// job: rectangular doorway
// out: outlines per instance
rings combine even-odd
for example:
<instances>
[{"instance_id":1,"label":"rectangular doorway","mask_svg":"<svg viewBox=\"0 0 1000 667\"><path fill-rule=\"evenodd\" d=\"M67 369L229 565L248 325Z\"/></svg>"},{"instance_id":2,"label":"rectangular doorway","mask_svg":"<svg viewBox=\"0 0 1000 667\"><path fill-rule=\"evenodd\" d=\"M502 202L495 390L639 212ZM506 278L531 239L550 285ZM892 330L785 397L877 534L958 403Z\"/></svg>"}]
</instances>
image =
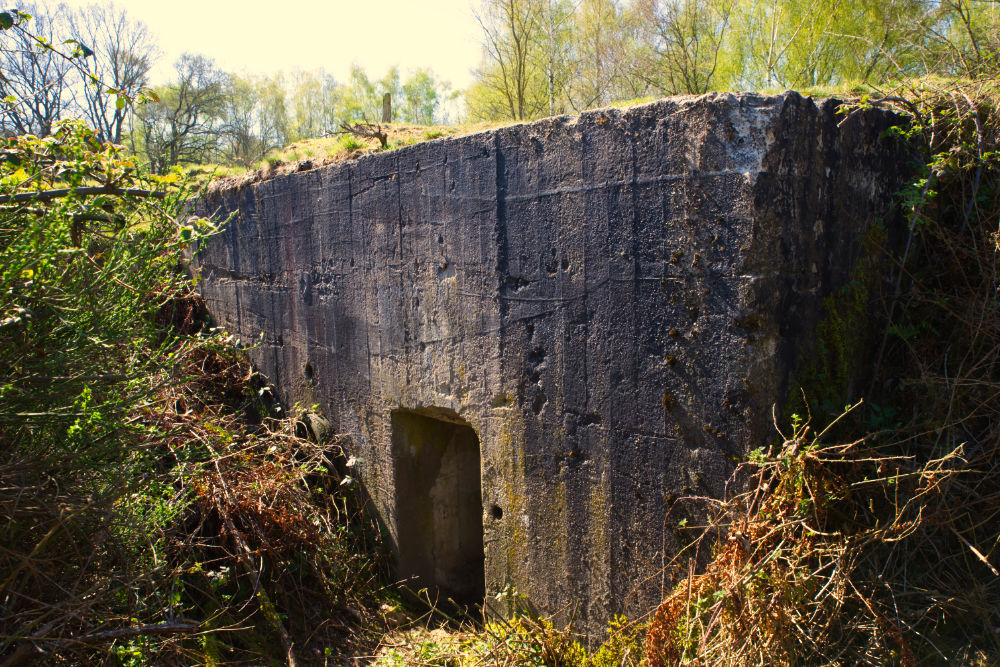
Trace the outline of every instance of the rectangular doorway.
<instances>
[{"instance_id":1,"label":"rectangular doorway","mask_svg":"<svg viewBox=\"0 0 1000 667\"><path fill-rule=\"evenodd\" d=\"M480 475L480 442L473 428L456 415L441 413L441 418L397 409L391 416L392 442L396 487L395 497L399 578L408 580L411 589L429 588L432 601L436 597L443 602L450 598L460 605L481 604L485 592L484 571L483 516Z\"/></svg>"}]
</instances>

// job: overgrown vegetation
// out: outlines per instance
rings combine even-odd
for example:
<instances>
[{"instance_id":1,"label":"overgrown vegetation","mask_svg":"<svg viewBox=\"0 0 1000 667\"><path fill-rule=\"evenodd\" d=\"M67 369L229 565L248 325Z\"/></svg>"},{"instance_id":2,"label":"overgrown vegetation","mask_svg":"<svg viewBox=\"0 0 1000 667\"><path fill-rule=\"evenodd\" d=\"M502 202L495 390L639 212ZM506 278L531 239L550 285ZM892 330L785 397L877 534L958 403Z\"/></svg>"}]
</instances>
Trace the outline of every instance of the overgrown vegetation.
<instances>
[{"instance_id":1,"label":"overgrown vegetation","mask_svg":"<svg viewBox=\"0 0 1000 667\"><path fill-rule=\"evenodd\" d=\"M365 645L371 616L365 591L377 584L377 532L364 523L336 468L343 465L337 443L295 435L296 419L284 417L232 338L209 329L204 308L180 269L181 253L213 230L205 220L176 221L187 190L173 178L139 176L132 158L79 123L66 122L45 139L26 136L5 139L0 166L0 520L0 658L6 666L42 658L49 664L223 663L268 660L281 655L292 665L297 654Z\"/></svg>"},{"instance_id":2,"label":"overgrown vegetation","mask_svg":"<svg viewBox=\"0 0 1000 667\"><path fill-rule=\"evenodd\" d=\"M147 171L137 156L117 144L133 88L104 86L96 97L111 126L18 116L31 89L5 101L6 126L39 134L8 137L0 150L0 655L1 664L338 664L345 655L368 655L378 665L524 665L565 666L996 663L1000 658L1000 471L1000 302L1000 107L997 3L962 0L865 3L849 17L858 32L882 24L884 38L855 53L841 3L636 2L626 6L645 18L646 40L608 39L610 27L639 30L618 2L532 2L487 3L496 14L482 14L489 45L477 93L485 116L528 117L648 94L771 85L864 85L858 105L891 105L909 119L898 132L922 151L922 163L900 203L906 217L906 240L900 250L875 233L867 241L890 280L867 273L861 290L832 297L804 403L776 442L756 450L737 472L739 493L711 505L712 523L670 565L674 590L648 620L614 619L606 644L588 656L573 633L529 612L450 632L429 629L439 617L407 619L384 586L379 533L359 509L338 443L303 413L285 416L232 337L214 330L182 270L183 251L214 231L206 220L176 220L191 187L167 166L187 159L180 153ZM224 159L238 164L275 146L261 109L282 97L257 80L232 81L243 97L213 101L245 112ZM844 335L862 325L869 302L880 303L868 386L848 386L858 349ZM270 159L292 161L368 149L360 138L299 141ZM79 42L69 57L41 49L63 75L89 56ZM22 48L3 50L5 73L39 45L21 31ZM513 53L524 79L490 79ZM437 138L449 128L412 128L396 142ZM324 126L308 104L300 109L303 127ZM510 50L513 29L524 31L523 51ZM304 76L300 84L322 98L322 86ZM369 103L378 87L357 77ZM212 65L188 60L191 78ZM647 49L623 60L627 44ZM846 395L852 404L830 424Z\"/></svg>"},{"instance_id":3,"label":"overgrown vegetation","mask_svg":"<svg viewBox=\"0 0 1000 667\"><path fill-rule=\"evenodd\" d=\"M893 664L994 664L1000 657L1000 572L996 567L1000 542L1000 472L995 465L1000 449L1000 310L998 304L1000 233L1000 91L993 80L949 81L946 87L914 86L884 101L907 115L911 125L899 132L922 150L925 164L902 197L909 234L902 252L888 256L896 266L882 296L882 333L872 341L877 354L870 387L858 388L866 403L850 406L841 418L818 429L809 417L794 415L790 432L773 445L756 451L738 473L746 490L718 504L703 537L679 556L674 565L676 587L655 613L646 643L650 665ZM840 318L841 304L832 299L828 318ZM821 404L828 396L814 395L807 398Z\"/></svg>"},{"instance_id":4,"label":"overgrown vegetation","mask_svg":"<svg viewBox=\"0 0 1000 667\"><path fill-rule=\"evenodd\" d=\"M646 624L629 623L623 616L616 617L609 625L610 639L589 655L571 628L558 628L546 619L523 610L510 619L494 618L478 624L467 623L463 628L431 627L417 621L412 627L389 633L383 640L373 665L377 667L472 667L482 665L497 665L507 667L637 667L644 658L642 639Z\"/></svg>"}]
</instances>

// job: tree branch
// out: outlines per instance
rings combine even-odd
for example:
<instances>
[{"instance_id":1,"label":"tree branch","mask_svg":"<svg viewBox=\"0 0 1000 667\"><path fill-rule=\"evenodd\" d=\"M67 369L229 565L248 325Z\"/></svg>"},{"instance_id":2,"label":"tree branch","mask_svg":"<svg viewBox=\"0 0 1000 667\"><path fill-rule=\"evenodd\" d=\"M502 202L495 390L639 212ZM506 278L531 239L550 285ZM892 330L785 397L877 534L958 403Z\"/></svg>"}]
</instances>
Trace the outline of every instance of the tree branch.
<instances>
[{"instance_id":1,"label":"tree branch","mask_svg":"<svg viewBox=\"0 0 1000 667\"><path fill-rule=\"evenodd\" d=\"M38 200L47 200L69 196L73 194L81 196L102 195L148 197L163 198L168 194L164 191L129 188L123 189L105 186L91 187L57 189L34 192L20 193L9 195L0 195L0 204L7 203L15 203Z\"/></svg>"},{"instance_id":2,"label":"tree branch","mask_svg":"<svg viewBox=\"0 0 1000 667\"><path fill-rule=\"evenodd\" d=\"M93 643L122 638L150 635L158 635L191 632L196 630L200 627L200 623L193 621L175 621L156 624L121 628L99 632L79 637L67 638L65 643Z\"/></svg>"},{"instance_id":3,"label":"tree branch","mask_svg":"<svg viewBox=\"0 0 1000 667\"><path fill-rule=\"evenodd\" d=\"M346 122L341 123L341 130L335 134L349 134L364 138L379 140L382 148L387 148L388 138L387 133L380 124L364 121L351 124Z\"/></svg>"},{"instance_id":4,"label":"tree branch","mask_svg":"<svg viewBox=\"0 0 1000 667\"><path fill-rule=\"evenodd\" d=\"M140 636L172 634L193 632L200 628L200 623L193 621L181 621L121 628L99 632L78 637L72 637L59 639L49 645L63 646L73 644L85 644L102 643L110 640ZM29 638L11 655L3 663L3 667L13 667L29 660L33 660L35 655L40 652L34 642L45 642L48 638L44 637L44 633L39 633Z\"/></svg>"}]
</instances>

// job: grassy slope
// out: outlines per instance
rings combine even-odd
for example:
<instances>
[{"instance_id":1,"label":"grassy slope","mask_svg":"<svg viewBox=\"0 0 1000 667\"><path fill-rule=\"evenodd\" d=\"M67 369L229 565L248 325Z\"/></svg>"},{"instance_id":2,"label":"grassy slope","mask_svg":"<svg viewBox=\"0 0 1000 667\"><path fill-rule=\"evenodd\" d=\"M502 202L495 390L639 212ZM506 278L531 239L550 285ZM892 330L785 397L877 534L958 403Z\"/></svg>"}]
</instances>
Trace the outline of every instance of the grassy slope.
<instances>
[{"instance_id":1,"label":"grassy slope","mask_svg":"<svg viewBox=\"0 0 1000 667\"><path fill-rule=\"evenodd\" d=\"M376 139L366 139L343 134L298 140L281 149L271 151L258 163L251 167L215 164L187 165L181 168L184 174L204 183L221 179L238 178L253 173L265 178L298 170L297 164L308 161L315 167L331 164L384 150L391 150L448 136L459 136L483 131L508 124L503 122L493 122L451 126L439 125L387 124L382 126L388 135L388 146L383 150Z\"/></svg>"},{"instance_id":2,"label":"grassy slope","mask_svg":"<svg viewBox=\"0 0 1000 667\"><path fill-rule=\"evenodd\" d=\"M375 139L366 139L344 134L300 139L280 149L271 150L255 165L249 167L211 163L182 166L184 174L204 183L223 179L243 177L253 172L264 178L298 170L296 165L305 161L311 161L314 167L334 163L385 150L391 150L448 136L463 136L522 122L507 119L455 125L423 125L396 123L382 125L388 135L388 145L383 150ZM842 87L815 87L797 91L804 95L855 99L862 95L873 93L871 89L859 86ZM660 98L648 96L614 102L611 107L624 108L652 102ZM781 93L783 89L776 88L758 91L769 95Z\"/></svg>"}]
</instances>

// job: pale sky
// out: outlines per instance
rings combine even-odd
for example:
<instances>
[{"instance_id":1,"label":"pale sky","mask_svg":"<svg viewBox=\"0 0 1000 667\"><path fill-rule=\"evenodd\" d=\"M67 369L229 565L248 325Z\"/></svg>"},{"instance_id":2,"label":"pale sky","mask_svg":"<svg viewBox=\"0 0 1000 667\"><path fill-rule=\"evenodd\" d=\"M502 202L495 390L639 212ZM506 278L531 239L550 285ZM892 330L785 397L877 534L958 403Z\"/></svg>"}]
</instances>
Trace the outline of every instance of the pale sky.
<instances>
[{"instance_id":1,"label":"pale sky","mask_svg":"<svg viewBox=\"0 0 1000 667\"><path fill-rule=\"evenodd\" d=\"M115 4L146 24L157 39L162 55L153 75L154 85L169 79L173 62L185 51L208 55L222 70L262 74L298 69L309 70L323 67L339 81L345 81L351 62L359 63L374 79L382 76L391 65L399 65L403 72L427 66L455 89L464 88L471 82L471 71L480 59L480 28L473 15L474 0L269 0L117 0ZM93 4L92 0L61 0L71 6ZM57 0L44 1L47 6L58 4Z\"/></svg>"}]
</instances>

